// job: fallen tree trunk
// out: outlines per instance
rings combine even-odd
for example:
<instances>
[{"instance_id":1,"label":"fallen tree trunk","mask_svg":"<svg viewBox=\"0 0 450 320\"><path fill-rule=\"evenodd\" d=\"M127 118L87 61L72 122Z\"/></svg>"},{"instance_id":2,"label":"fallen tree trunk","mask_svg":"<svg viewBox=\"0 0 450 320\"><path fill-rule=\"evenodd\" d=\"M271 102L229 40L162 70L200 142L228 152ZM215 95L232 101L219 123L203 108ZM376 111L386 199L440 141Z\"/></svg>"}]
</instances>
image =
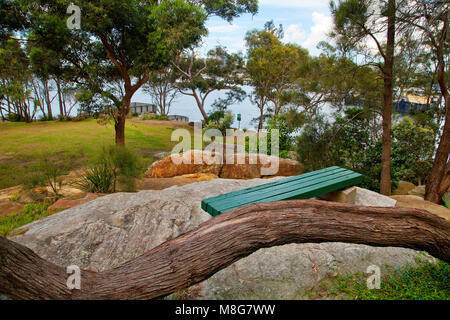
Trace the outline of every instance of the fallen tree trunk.
<instances>
[{"instance_id":1,"label":"fallen tree trunk","mask_svg":"<svg viewBox=\"0 0 450 320\"><path fill-rule=\"evenodd\" d=\"M365 207L320 201L308 200L255 204L237 209L207 221L198 228L175 239L162 244L145 254L112 270L98 273L87 271L81 271L81 290L69 290L66 285L68 275L65 269L42 259L29 249L0 236L0 292L14 299L149 299L162 297L205 280L220 270L262 248L294 243L344 242L377 246L394 246L426 251L438 258L450 263L450 222L425 211L407 208L385 208Z\"/></svg>"}]
</instances>

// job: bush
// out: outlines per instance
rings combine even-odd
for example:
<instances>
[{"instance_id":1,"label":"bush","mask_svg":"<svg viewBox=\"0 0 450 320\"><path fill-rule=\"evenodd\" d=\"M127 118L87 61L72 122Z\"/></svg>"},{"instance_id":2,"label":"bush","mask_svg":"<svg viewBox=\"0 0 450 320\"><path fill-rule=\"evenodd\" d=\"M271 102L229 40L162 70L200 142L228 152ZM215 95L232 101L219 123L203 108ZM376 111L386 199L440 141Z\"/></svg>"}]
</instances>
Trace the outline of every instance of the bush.
<instances>
[{"instance_id":1,"label":"bush","mask_svg":"<svg viewBox=\"0 0 450 320\"><path fill-rule=\"evenodd\" d=\"M115 192L115 178L113 170L109 167L107 163L102 163L104 164L99 164L90 169L87 170L84 176L79 179L75 184L78 187L87 192L94 193L111 193Z\"/></svg>"},{"instance_id":2,"label":"bush","mask_svg":"<svg viewBox=\"0 0 450 320\"><path fill-rule=\"evenodd\" d=\"M75 183L79 187L88 192L101 193L112 193L116 192L118 185L122 191L129 192L134 192L136 188L135 185L135 179L139 177L143 170L143 163L140 157L125 147L113 146L103 148L95 162L94 167L88 170L84 176Z\"/></svg>"},{"instance_id":3,"label":"bush","mask_svg":"<svg viewBox=\"0 0 450 320\"><path fill-rule=\"evenodd\" d=\"M59 190L63 187L63 181L61 176L67 173L68 166L65 162L57 161L50 159L48 155L44 155L41 159L35 170L28 178L24 183L25 187L30 189L41 186L46 186L50 187L54 194L58 195Z\"/></svg>"},{"instance_id":4,"label":"bush","mask_svg":"<svg viewBox=\"0 0 450 320\"><path fill-rule=\"evenodd\" d=\"M220 110L209 114L208 119L208 121L204 129L204 131L212 129L216 129L220 131L224 136L225 134L227 129L231 129L231 127L234 121L234 115L230 112L226 112L222 110Z\"/></svg>"},{"instance_id":5,"label":"bush","mask_svg":"<svg viewBox=\"0 0 450 320\"><path fill-rule=\"evenodd\" d=\"M148 113L141 115L140 118L142 120L153 120L164 121L168 121L169 119L167 115L148 114L147 114Z\"/></svg>"},{"instance_id":6,"label":"bush","mask_svg":"<svg viewBox=\"0 0 450 320\"><path fill-rule=\"evenodd\" d=\"M8 113L7 119L8 121L13 122L20 122L21 120L20 116L18 114L10 113L9 115Z\"/></svg>"},{"instance_id":7,"label":"bush","mask_svg":"<svg viewBox=\"0 0 450 320\"><path fill-rule=\"evenodd\" d=\"M267 145L268 154L271 154L271 134L272 130L279 130L279 158L289 158L289 152L292 148L292 139L291 134L292 136L293 130L287 125L286 118L282 115L269 119L266 128L268 134L267 139L268 147Z\"/></svg>"}]
</instances>

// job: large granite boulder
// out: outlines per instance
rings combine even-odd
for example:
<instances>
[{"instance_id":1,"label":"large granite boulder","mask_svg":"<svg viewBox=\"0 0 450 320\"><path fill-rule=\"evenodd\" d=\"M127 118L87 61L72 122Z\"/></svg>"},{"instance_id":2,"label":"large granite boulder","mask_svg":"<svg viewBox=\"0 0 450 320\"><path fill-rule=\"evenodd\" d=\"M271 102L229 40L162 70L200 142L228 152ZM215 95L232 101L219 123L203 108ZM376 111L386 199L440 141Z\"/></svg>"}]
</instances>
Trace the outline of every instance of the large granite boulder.
<instances>
[{"instance_id":1,"label":"large granite boulder","mask_svg":"<svg viewBox=\"0 0 450 320\"><path fill-rule=\"evenodd\" d=\"M392 196L392 198L397 201L397 207L406 207L419 209L426 210L431 213L435 214L445 219L450 220L450 210L443 206L427 201L422 198L418 196L408 195L401 196Z\"/></svg>"},{"instance_id":2,"label":"large granite boulder","mask_svg":"<svg viewBox=\"0 0 450 320\"><path fill-rule=\"evenodd\" d=\"M99 271L110 269L139 256L165 242L193 229L211 217L201 209L201 199L282 179L278 177L273 179L229 180L219 179L182 186L176 186L160 191L142 191L138 193L122 193L105 196L82 205L56 214L23 227L24 233L11 239L30 248L42 257L64 267L75 264L84 269ZM171 298L210 299L307 299L307 292L323 280L347 272L365 272L370 265L379 265L384 272L386 265L397 268L408 263L413 264L417 257L430 257L422 253L408 249L388 247L384 248L353 244L335 243L324 243L320 244L293 244L277 247L262 249L222 270L204 282L171 296Z\"/></svg>"},{"instance_id":3,"label":"large granite boulder","mask_svg":"<svg viewBox=\"0 0 450 320\"><path fill-rule=\"evenodd\" d=\"M394 190L393 195L408 195L408 192L416 188L416 186L412 183L405 181L399 181L397 188Z\"/></svg>"},{"instance_id":4,"label":"large granite boulder","mask_svg":"<svg viewBox=\"0 0 450 320\"><path fill-rule=\"evenodd\" d=\"M409 195L419 196L423 198L425 197L426 187L425 185L420 185L413 189L408 192L408 196Z\"/></svg>"},{"instance_id":5,"label":"large granite boulder","mask_svg":"<svg viewBox=\"0 0 450 320\"><path fill-rule=\"evenodd\" d=\"M369 190L357 187L351 187L346 189L333 192L320 196L320 198L330 201L358 205L380 207L396 207L396 200Z\"/></svg>"},{"instance_id":6,"label":"large granite boulder","mask_svg":"<svg viewBox=\"0 0 450 320\"><path fill-rule=\"evenodd\" d=\"M206 173L213 174L218 176L222 166L221 162L218 157L216 157L214 153L203 152L200 150L193 150L188 152L180 154L174 154L154 163L144 175L148 178L168 178L190 174L199 173Z\"/></svg>"},{"instance_id":7,"label":"large granite boulder","mask_svg":"<svg viewBox=\"0 0 450 320\"><path fill-rule=\"evenodd\" d=\"M167 157L160 161L154 163L145 174L147 178L168 178L190 174L204 173L213 174L225 179L249 179L260 178L264 176L291 176L300 174L304 172L303 166L297 161L289 159L284 159L273 156L266 155L246 154L235 154L228 159L222 161L222 153L194 150L180 154L175 154Z\"/></svg>"}]
</instances>

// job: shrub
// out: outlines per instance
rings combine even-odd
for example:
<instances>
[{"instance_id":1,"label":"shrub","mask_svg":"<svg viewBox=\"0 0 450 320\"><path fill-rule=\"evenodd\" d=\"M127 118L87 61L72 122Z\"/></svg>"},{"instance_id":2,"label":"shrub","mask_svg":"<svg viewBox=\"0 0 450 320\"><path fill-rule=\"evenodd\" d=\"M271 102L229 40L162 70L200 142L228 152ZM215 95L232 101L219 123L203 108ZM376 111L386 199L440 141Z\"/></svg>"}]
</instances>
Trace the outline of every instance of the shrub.
<instances>
[{"instance_id":1,"label":"shrub","mask_svg":"<svg viewBox=\"0 0 450 320\"><path fill-rule=\"evenodd\" d=\"M135 179L141 175L143 167L142 159L125 147L113 146L103 148L96 160L93 168L89 169L83 177L76 182L76 185L84 190L89 192L108 193L115 193L119 184L122 191L131 192L135 191Z\"/></svg>"},{"instance_id":2,"label":"shrub","mask_svg":"<svg viewBox=\"0 0 450 320\"><path fill-rule=\"evenodd\" d=\"M102 163L104 164L99 164L90 169L87 170L84 176L82 176L79 180L75 182L75 185L85 191L92 193L113 193L115 190L115 179L113 170L109 167L107 163Z\"/></svg>"},{"instance_id":3,"label":"shrub","mask_svg":"<svg viewBox=\"0 0 450 320\"><path fill-rule=\"evenodd\" d=\"M279 130L279 157L284 158L289 158L289 152L292 148L292 139L291 134L292 136L293 131L287 124L285 116L281 115L272 118L268 120L268 123L266 127L267 132L268 154L271 154L271 134L272 130Z\"/></svg>"},{"instance_id":4,"label":"shrub","mask_svg":"<svg viewBox=\"0 0 450 320\"><path fill-rule=\"evenodd\" d=\"M41 159L39 163L36 167L34 172L28 177L24 183L25 187L31 189L40 186L49 186L55 195L58 195L59 190L63 187L63 180L61 176L65 174L68 170L68 166L65 162L52 160L45 154Z\"/></svg>"},{"instance_id":5,"label":"shrub","mask_svg":"<svg viewBox=\"0 0 450 320\"><path fill-rule=\"evenodd\" d=\"M21 117L17 114L13 113L9 113L11 114L8 114L7 120L11 122L19 122L21 121Z\"/></svg>"},{"instance_id":6,"label":"shrub","mask_svg":"<svg viewBox=\"0 0 450 320\"><path fill-rule=\"evenodd\" d=\"M142 120L153 120L164 121L168 121L169 119L167 115L149 114L146 113L140 116L141 121Z\"/></svg>"}]
</instances>

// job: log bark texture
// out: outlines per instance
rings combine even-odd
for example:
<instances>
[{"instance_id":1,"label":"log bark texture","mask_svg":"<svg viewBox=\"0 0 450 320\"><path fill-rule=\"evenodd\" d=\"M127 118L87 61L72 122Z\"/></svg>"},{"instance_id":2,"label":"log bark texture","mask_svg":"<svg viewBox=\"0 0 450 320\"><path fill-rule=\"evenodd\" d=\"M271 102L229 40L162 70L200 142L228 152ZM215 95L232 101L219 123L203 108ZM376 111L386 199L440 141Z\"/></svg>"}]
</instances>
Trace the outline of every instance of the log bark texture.
<instances>
[{"instance_id":1,"label":"log bark texture","mask_svg":"<svg viewBox=\"0 0 450 320\"><path fill-rule=\"evenodd\" d=\"M112 270L98 273L87 271L81 272L81 290L70 291L66 286L68 275L65 269L42 259L28 248L0 237L0 293L15 299L149 299L162 297L205 280L222 269L262 248L294 243L344 242L377 246L387 246L402 247L425 251L438 258L450 263L450 222L426 211L408 208L384 208L366 207L312 200L288 201L250 205L228 212L206 222L196 229L157 247L145 254Z\"/></svg>"}]
</instances>

